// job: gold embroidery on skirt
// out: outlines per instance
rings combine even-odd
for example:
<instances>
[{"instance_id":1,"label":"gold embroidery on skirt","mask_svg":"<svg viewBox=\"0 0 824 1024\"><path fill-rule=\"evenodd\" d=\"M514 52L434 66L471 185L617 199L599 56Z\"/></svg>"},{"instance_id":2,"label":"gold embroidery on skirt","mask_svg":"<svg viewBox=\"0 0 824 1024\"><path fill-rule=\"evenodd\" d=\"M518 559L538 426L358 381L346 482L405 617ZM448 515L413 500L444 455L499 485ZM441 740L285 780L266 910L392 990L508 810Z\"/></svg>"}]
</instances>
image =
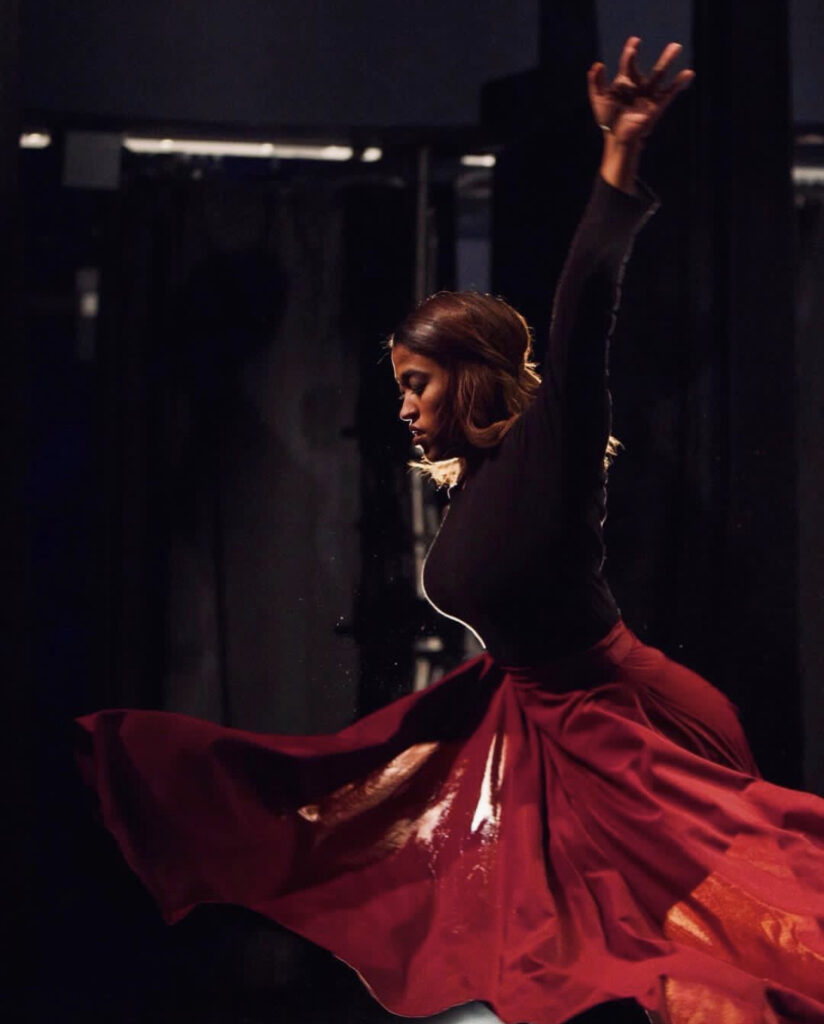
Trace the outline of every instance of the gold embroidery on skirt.
<instances>
[{"instance_id":1,"label":"gold embroidery on skirt","mask_svg":"<svg viewBox=\"0 0 824 1024\"><path fill-rule=\"evenodd\" d=\"M820 923L814 917L782 908L770 889L780 893L781 882L793 877L772 837L740 836L723 855L712 874L668 912L663 928L666 937L681 945L690 946L737 967L768 985L770 981L820 999L824 998L824 952L812 948L809 942L820 936ZM735 999L709 986L670 977L664 983L669 1024L772 1024L780 1019L767 1007L744 1007ZM733 879L747 878L747 890Z\"/></svg>"}]
</instances>

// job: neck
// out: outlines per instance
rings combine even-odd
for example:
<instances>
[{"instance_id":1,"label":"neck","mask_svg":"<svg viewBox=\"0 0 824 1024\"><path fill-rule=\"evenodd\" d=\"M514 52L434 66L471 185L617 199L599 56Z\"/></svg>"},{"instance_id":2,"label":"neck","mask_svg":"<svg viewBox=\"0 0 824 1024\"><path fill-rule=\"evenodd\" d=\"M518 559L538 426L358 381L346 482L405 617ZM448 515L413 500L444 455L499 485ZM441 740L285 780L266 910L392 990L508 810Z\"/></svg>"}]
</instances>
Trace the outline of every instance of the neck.
<instances>
[{"instance_id":1,"label":"neck","mask_svg":"<svg viewBox=\"0 0 824 1024\"><path fill-rule=\"evenodd\" d=\"M471 448L461 453L461 458L464 466L459 482L461 486L476 473L479 468L484 461L485 455L481 450L475 448Z\"/></svg>"}]
</instances>

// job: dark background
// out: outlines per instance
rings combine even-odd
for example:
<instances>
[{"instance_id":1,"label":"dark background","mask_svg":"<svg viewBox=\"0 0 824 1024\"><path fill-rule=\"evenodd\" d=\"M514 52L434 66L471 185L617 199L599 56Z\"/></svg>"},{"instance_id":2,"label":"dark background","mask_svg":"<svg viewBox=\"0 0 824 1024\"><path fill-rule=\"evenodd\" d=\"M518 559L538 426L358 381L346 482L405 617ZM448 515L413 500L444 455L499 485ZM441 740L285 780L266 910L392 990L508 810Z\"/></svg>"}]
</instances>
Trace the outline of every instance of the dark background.
<instances>
[{"instance_id":1,"label":"dark background","mask_svg":"<svg viewBox=\"0 0 824 1024\"><path fill-rule=\"evenodd\" d=\"M824 5L818 0L760 5L732 2L430 2L55 3L3 3L2 80L6 466L6 602L10 779L38 779L36 804L10 784L16 871L34 883L18 927L37 954L25 1010L41 1020L302 1021L386 1020L345 970L302 943L241 913L205 911L167 932L91 820L68 767L65 724L78 713L113 705L164 707L250 728L296 733L335 729L458 661L467 652L462 633L437 622L417 594L408 454L381 342L414 299L416 289L475 285L507 296L545 338L553 284L597 163L598 134L587 114L582 72L599 55L613 64L625 34L640 33L649 59L671 38L681 39L698 81L672 110L645 157L644 175L665 203L636 246L612 357L615 430L626 446L611 475L608 575L628 623L639 635L706 675L737 702L763 772L774 781L824 792L824 525L824 366L822 362L822 191L802 170L824 168ZM121 132L166 136L312 140L383 148L377 164L136 156L120 149ZM465 152L496 152L495 171L469 170L458 159ZM48 149L18 150L21 130L48 130ZM438 498L424 497L431 533Z\"/></svg>"}]
</instances>

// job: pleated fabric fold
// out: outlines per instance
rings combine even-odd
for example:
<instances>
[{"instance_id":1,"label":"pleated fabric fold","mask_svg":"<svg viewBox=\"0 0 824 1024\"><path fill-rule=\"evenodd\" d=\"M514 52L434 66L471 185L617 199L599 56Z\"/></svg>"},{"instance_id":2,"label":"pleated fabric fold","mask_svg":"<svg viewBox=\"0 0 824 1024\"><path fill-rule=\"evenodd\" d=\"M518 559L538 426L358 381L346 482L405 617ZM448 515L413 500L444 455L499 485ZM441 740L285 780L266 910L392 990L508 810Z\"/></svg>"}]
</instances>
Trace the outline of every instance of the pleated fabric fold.
<instances>
[{"instance_id":1,"label":"pleated fabric fold","mask_svg":"<svg viewBox=\"0 0 824 1024\"><path fill-rule=\"evenodd\" d=\"M632 997L671 1024L820 1024L824 1019L824 800L761 780L731 704L702 678L640 641L620 622L603 641L579 655L539 667L506 668L482 654L425 691L403 698L333 735L299 737L250 733L171 713L124 710L102 712L79 719L78 760L85 780L97 793L103 821L171 924L201 903L231 903L255 910L330 950L356 970L376 998L395 1014L423 1017L467 1001L485 1000L504 1021L556 1024L603 1001Z\"/></svg>"}]
</instances>

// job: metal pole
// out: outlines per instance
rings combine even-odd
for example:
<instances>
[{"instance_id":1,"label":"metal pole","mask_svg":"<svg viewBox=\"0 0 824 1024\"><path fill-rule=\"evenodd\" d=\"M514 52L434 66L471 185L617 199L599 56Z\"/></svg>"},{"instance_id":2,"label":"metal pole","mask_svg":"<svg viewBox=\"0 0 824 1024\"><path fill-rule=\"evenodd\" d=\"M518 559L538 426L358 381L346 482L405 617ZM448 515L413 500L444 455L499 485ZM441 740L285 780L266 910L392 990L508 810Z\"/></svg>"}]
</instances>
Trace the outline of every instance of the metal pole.
<instances>
[{"instance_id":1,"label":"metal pole","mask_svg":"<svg viewBox=\"0 0 824 1024\"><path fill-rule=\"evenodd\" d=\"M427 290L428 268L428 201L430 169L430 150L428 146L423 145L418 148L416 158L415 248L415 266L414 299L417 304L425 297Z\"/></svg>"},{"instance_id":2,"label":"metal pole","mask_svg":"<svg viewBox=\"0 0 824 1024\"><path fill-rule=\"evenodd\" d=\"M429 253L428 236L429 219L428 214L430 151L428 146L423 145L418 148L416 156L415 233L414 295L416 305L426 296L428 279L428 257ZM418 598L425 599L422 583L422 570L427 548L425 525L423 480L416 472L411 479L412 526L413 532L415 585Z\"/></svg>"}]
</instances>

